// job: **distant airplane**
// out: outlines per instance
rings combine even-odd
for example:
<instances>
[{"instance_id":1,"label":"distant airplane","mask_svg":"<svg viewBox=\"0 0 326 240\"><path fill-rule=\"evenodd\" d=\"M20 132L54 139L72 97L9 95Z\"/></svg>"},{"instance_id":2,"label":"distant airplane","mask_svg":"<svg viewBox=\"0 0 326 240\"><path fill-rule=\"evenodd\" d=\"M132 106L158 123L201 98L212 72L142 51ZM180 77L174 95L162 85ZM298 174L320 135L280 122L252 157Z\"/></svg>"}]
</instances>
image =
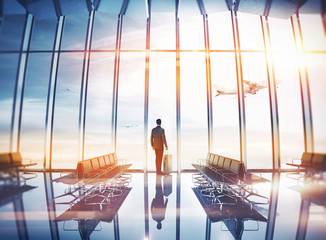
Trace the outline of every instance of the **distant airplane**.
<instances>
[{"instance_id":1,"label":"distant airplane","mask_svg":"<svg viewBox=\"0 0 326 240\"><path fill-rule=\"evenodd\" d=\"M263 89L268 88L268 82L266 81L256 83L245 80L242 81L248 86L246 87L244 87L244 95L248 94L255 95L258 91ZM217 93L215 96L226 95L234 95L238 94L237 90L221 90L219 86L214 85L214 87ZM280 82L276 82L278 88L278 83Z\"/></svg>"},{"instance_id":2,"label":"distant airplane","mask_svg":"<svg viewBox=\"0 0 326 240\"><path fill-rule=\"evenodd\" d=\"M126 128L131 128L138 127L138 125L121 125L121 127Z\"/></svg>"}]
</instances>

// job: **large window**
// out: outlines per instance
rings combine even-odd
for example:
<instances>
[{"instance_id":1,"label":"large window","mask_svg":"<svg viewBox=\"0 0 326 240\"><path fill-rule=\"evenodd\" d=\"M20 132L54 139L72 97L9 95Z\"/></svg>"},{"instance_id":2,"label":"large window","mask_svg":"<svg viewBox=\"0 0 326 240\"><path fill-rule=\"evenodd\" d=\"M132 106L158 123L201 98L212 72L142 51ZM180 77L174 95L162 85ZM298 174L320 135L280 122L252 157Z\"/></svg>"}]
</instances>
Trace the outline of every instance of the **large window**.
<instances>
[{"instance_id":1,"label":"large window","mask_svg":"<svg viewBox=\"0 0 326 240\"><path fill-rule=\"evenodd\" d=\"M55 99L53 140L52 163L52 168L75 168L79 157L79 115L80 95L83 60L83 53L62 53L60 57L59 69Z\"/></svg>"},{"instance_id":2,"label":"large window","mask_svg":"<svg viewBox=\"0 0 326 240\"><path fill-rule=\"evenodd\" d=\"M8 152L9 150L10 140L11 118L12 109L13 101L15 86L17 69L18 61L18 54L0 54L0 63L1 61L0 68L1 75L0 86L0 132L1 135L0 140L0 152Z\"/></svg>"},{"instance_id":3,"label":"large window","mask_svg":"<svg viewBox=\"0 0 326 240\"><path fill-rule=\"evenodd\" d=\"M156 127L156 119L160 118L162 121L162 126L165 130L166 139L169 147L168 152L174 156L173 167L175 171L177 164L176 157L177 150L176 141L176 94L175 53L151 53L150 57L149 94L149 138L151 133L152 128ZM155 170L155 154L150 145L150 138L149 141L148 169Z\"/></svg>"},{"instance_id":4,"label":"large window","mask_svg":"<svg viewBox=\"0 0 326 240\"><path fill-rule=\"evenodd\" d=\"M32 53L29 57L25 82L24 98L22 116L21 134L20 145L20 151L24 157L26 157L38 163L37 168L43 168L44 152L44 140L46 109L48 86L51 62L51 54L47 53Z\"/></svg>"},{"instance_id":5,"label":"large window","mask_svg":"<svg viewBox=\"0 0 326 240\"><path fill-rule=\"evenodd\" d=\"M274 99L270 99L263 32L268 43L269 39L266 28L268 24L271 41L271 56L267 58L274 68L269 64L269 78L275 74L278 113L279 125L273 126L280 132L280 155L283 168L291 158L300 156L304 150L304 133L301 94L306 98L309 92L305 88L301 91L299 77L300 69L303 81L308 79L312 108L312 118L315 152L326 152L325 124L326 120L324 89L326 45L323 23L319 15L299 14L303 40L303 57L298 57L295 44L302 45L295 16L293 24L297 38L294 42L291 20L268 18L262 26L260 16L238 12L233 25L230 12L213 13L208 16L209 53L205 51L205 32L203 19L195 2L191 6L192 15L183 14L180 6L177 23L175 12L154 12L148 15L144 1L138 0L129 2L126 14L119 17L120 6L105 12L74 14L59 18L39 19L28 15L28 22L34 25L29 39L29 23L25 29L27 15L4 15L1 20L0 33L0 152L10 152L11 129L19 129L20 97L24 89L21 120L20 149L24 157L29 157L41 167L44 159L44 139L48 147L50 140L43 134L51 132L51 123L45 130L46 108L49 99L49 124L52 119L51 105L54 99L52 157L52 168L75 168L81 148L82 131L85 130L85 159L114 151L116 135L116 150L119 158L124 158L133 163L132 168L143 169L146 154L149 170L155 169L154 153L150 147L149 136L157 118L162 119L169 147L169 153L173 155L173 169L177 170L177 149L181 150L181 169L192 169L191 163L207 155L208 147L207 81L211 71L212 93L213 140L211 151L236 159L240 159L239 119L245 119L245 144L242 152L247 154L247 168L272 168L273 158L271 115L270 106ZM81 96L82 79L88 80L85 129L79 129ZM243 75L245 112L239 117L239 107L237 78ZM145 80L149 80L148 133L144 127ZM115 135L113 114L114 78L118 80L117 117L117 131ZM236 67L233 33L239 34L241 56ZM85 42L91 30L90 62L84 59ZM177 117L177 101L176 84L179 79L178 67L180 67L180 115ZM15 115L12 114L17 78L19 81ZM177 120L180 120L181 145L177 146ZM180 40L180 66L177 57L176 40ZM119 25L121 28L121 51L116 53L120 38ZM251 91L254 85L263 86L258 91ZM149 65L145 66L145 56L149 56ZM146 40L150 40L149 49L146 53ZM211 62L209 70L206 59L209 55ZM14 131L13 138L15 148L17 135ZM148 137L147 146L144 146L146 133ZM24 29L27 34L23 45ZM56 52L52 52L56 41ZM94 22L89 17L94 15Z\"/></svg>"},{"instance_id":6,"label":"large window","mask_svg":"<svg viewBox=\"0 0 326 240\"><path fill-rule=\"evenodd\" d=\"M118 109L117 116L117 151L118 157L128 160L128 162L132 163L132 168L143 169L144 159L144 95L145 63L145 54L141 53L121 53L119 83Z\"/></svg>"},{"instance_id":7,"label":"large window","mask_svg":"<svg viewBox=\"0 0 326 240\"><path fill-rule=\"evenodd\" d=\"M237 159L240 159L240 149L239 126L239 121L237 83L234 53L211 53L212 79L213 113L213 131L214 135L213 144L213 152L219 154ZM219 92L229 93L224 95Z\"/></svg>"},{"instance_id":8,"label":"large window","mask_svg":"<svg viewBox=\"0 0 326 240\"><path fill-rule=\"evenodd\" d=\"M206 82L205 53L182 53L180 57L180 71L181 93L181 169L192 169L191 164L206 156L208 149L207 113L207 98L206 100L207 93Z\"/></svg>"},{"instance_id":9,"label":"large window","mask_svg":"<svg viewBox=\"0 0 326 240\"><path fill-rule=\"evenodd\" d=\"M246 93L245 100L245 107L247 146L247 165L249 169L256 168L272 168L272 145L271 128L270 107L268 87L265 88L260 90L253 94L249 93ZM266 65L264 53L242 53L243 79L250 82L268 86ZM245 91L249 91L249 86L245 83Z\"/></svg>"},{"instance_id":10,"label":"large window","mask_svg":"<svg viewBox=\"0 0 326 240\"><path fill-rule=\"evenodd\" d=\"M280 155L282 168L289 167L285 164L293 158L300 157L304 149L304 140L302 114L301 96L300 89L300 84L298 70L298 63L296 59L296 55L295 44L292 32L291 24L290 20L276 19L270 18L269 23L271 38L271 45L273 53L273 60L275 72L275 78L277 87L278 109L280 140Z\"/></svg>"},{"instance_id":11,"label":"large window","mask_svg":"<svg viewBox=\"0 0 326 240\"><path fill-rule=\"evenodd\" d=\"M87 97L85 140L85 159L102 155L112 152L112 135L111 131L112 113L112 98L114 59L114 53L91 53L91 59L89 73Z\"/></svg>"}]
</instances>

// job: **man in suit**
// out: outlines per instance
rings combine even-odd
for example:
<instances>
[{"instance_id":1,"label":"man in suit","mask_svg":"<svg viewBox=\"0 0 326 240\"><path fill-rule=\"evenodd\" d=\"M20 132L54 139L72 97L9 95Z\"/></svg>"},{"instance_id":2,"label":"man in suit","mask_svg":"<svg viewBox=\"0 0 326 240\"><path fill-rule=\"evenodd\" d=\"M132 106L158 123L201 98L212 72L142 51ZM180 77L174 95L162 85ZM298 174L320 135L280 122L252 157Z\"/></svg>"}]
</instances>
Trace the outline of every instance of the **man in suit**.
<instances>
[{"instance_id":1,"label":"man in suit","mask_svg":"<svg viewBox=\"0 0 326 240\"><path fill-rule=\"evenodd\" d=\"M153 128L151 134L151 145L154 151L155 151L156 159L156 170L157 174L162 174L161 168L162 162L162 160L164 148L165 145L165 149L168 150L168 148L166 140L165 133L163 128L161 128L161 119L156 119L157 127Z\"/></svg>"}]
</instances>

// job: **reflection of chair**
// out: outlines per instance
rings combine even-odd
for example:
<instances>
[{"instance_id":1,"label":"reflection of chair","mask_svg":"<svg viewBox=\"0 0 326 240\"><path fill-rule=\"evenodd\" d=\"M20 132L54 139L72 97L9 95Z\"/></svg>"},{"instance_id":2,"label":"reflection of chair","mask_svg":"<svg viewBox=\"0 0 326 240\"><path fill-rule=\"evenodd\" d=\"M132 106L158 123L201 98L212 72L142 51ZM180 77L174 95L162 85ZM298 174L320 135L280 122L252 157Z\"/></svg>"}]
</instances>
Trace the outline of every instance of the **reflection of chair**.
<instances>
[{"instance_id":1,"label":"reflection of chair","mask_svg":"<svg viewBox=\"0 0 326 240\"><path fill-rule=\"evenodd\" d=\"M268 204L268 198L261 195L253 191L252 185L257 183L268 182L270 181L266 179L249 172L245 172L244 166L241 162L237 160L224 157L216 154L208 153L207 157L205 161L201 161L200 164L193 164L193 166L200 172L193 175L193 181L195 185L201 187L205 186L206 190L210 190L207 194L215 198L212 198L218 202L220 202L217 200L227 197L228 199L232 199L234 194L235 195L246 201L251 204L253 203ZM248 198L252 198L252 196L260 198L264 200L254 202Z\"/></svg>"},{"instance_id":2,"label":"reflection of chair","mask_svg":"<svg viewBox=\"0 0 326 240\"><path fill-rule=\"evenodd\" d=\"M119 188L121 194L119 195L111 196L112 192L111 190L104 190L101 194L89 195L80 198L81 200L73 205L70 205L69 209L56 218L55 221L64 221L64 230L71 231L67 226L69 221L78 221L78 228L73 230L79 230L82 239L89 239L91 233L95 230L97 226L101 221L108 222L112 222L119 209L131 190L131 188L127 187Z\"/></svg>"},{"instance_id":3,"label":"reflection of chair","mask_svg":"<svg viewBox=\"0 0 326 240\"><path fill-rule=\"evenodd\" d=\"M253 221L257 222L257 228L254 230L258 231L259 227L258 222L267 222L267 219L255 210L253 209L252 205L245 202L240 198L234 195L233 196L236 200L236 202L231 204L218 205L213 202L208 198L201 194L201 189L198 189L198 187L194 187L196 188L192 188L196 196L197 197L211 222L223 222L234 237L236 239L241 239L242 234L244 230L244 222L249 221Z\"/></svg>"},{"instance_id":4,"label":"reflection of chair","mask_svg":"<svg viewBox=\"0 0 326 240\"><path fill-rule=\"evenodd\" d=\"M86 240L90 239L90 236L93 231L99 231L102 229L97 229L97 226L100 226L100 221L91 219L87 219L85 220L79 220L81 221L76 220L77 226L68 226L70 225L66 222L64 222L63 227L64 231L78 231L81 237L81 239ZM75 224L70 224L73 225Z\"/></svg>"}]
</instances>

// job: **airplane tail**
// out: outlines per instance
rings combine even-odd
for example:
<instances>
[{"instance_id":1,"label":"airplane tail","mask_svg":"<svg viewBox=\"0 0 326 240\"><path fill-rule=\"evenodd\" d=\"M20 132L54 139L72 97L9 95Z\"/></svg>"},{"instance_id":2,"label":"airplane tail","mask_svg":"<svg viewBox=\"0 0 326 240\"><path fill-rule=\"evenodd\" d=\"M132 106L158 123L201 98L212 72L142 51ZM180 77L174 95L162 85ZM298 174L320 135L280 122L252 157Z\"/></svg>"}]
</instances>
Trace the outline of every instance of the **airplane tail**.
<instances>
[{"instance_id":1,"label":"airplane tail","mask_svg":"<svg viewBox=\"0 0 326 240\"><path fill-rule=\"evenodd\" d=\"M217 94L214 96L218 96L223 93L224 93L224 91L218 90L216 90Z\"/></svg>"}]
</instances>

